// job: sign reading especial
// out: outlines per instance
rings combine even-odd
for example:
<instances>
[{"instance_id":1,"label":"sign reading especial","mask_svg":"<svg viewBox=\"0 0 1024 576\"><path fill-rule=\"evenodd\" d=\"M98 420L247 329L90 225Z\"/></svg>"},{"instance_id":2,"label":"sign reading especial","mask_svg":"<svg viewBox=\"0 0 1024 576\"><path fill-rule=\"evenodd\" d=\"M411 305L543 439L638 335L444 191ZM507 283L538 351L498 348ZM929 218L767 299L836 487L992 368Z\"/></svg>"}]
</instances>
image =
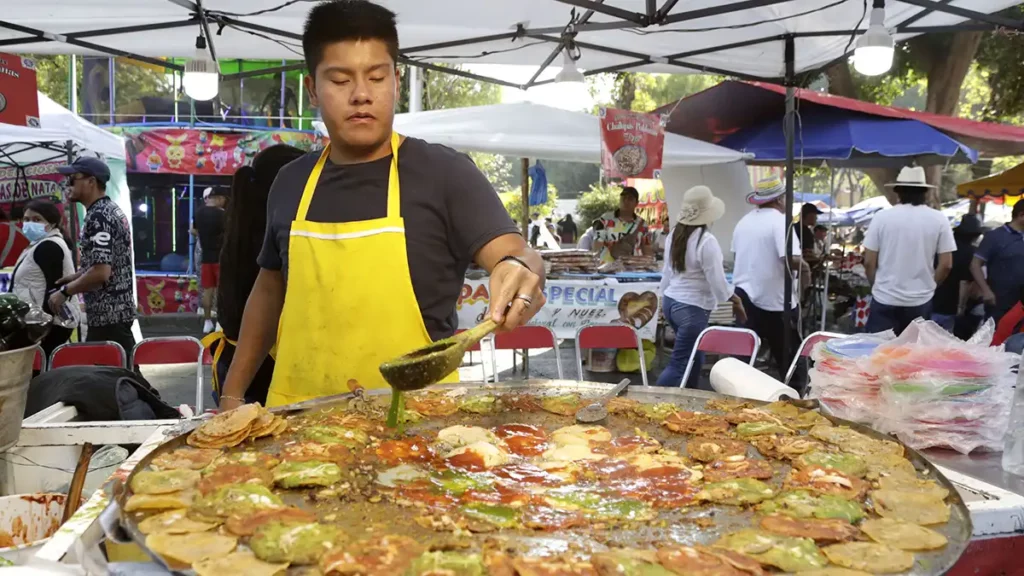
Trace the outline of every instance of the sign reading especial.
<instances>
[{"instance_id":1,"label":"sign reading especial","mask_svg":"<svg viewBox=\"0 0 1024 576\"><path fill-rule=\"evenodd\" d=\"M549 280L544 291L548 302L529 323L553 328L558 338L573 339L580 327L592 324L608 324L625 323L637 329L643 338L653 340L655 336L660 298L658 283L619 283L612 279L591 281L575 280ZM488 278L476 280L466 279L457 306L460 327L470 327L484 320L489 308Z\"/></svg>"},{"instance_id":2,"label":"sign reading especial","mask_svg":"<svg viewBox=\"0 0 1024 576\"><path fill-rule=\"evenodd\" d=\"M637 112L600 107L602 167L609 178L639 178L643 179L660 178L665 134L661 116Z\"/></svg>"}]
</instances>

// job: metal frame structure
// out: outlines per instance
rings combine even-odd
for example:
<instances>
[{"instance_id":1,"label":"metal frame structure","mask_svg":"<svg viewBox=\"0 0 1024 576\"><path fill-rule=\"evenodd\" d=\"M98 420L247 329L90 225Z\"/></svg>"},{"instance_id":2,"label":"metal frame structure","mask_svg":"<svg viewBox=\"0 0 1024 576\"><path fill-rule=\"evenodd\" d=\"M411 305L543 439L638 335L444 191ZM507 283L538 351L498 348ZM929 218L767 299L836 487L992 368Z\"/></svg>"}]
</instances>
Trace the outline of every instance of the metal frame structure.
<instances>
[{"instance_id":1,"label":"metal frame structure","mask_svg":"<svg viewBox=\"0 0 1024 576\"><path fill-rule=\"evenodd\" d=\"M530 28L528 23L518 22L506 33L484 35L403 48L399 60L403 64L515 88L525 89L555 82L538 78L563 50L572 55L583 49L630 58L630 62L584 71L585 76L636 69L656 63L689 72L698 71L749 80L779 80L787 87L785 128L787 139L786 173L794 173L795 88L800 82L798 75L817 74L836 62L848 58L855 38L866 31L864 19L851 29L807 30L719 44L668 55L642 53L576 40L580 32L599 30L632 30L642 33L689 21L736 14L765 7L794 3L802 0L742 0L694 9L679 6L679 0L647 0L643 13L607 4L602 0L550 0L571 7L568 22L562 27ZM217 34L229 27L265 37L274 42L301 40L300 34L252 22L239 17L204 7L201 0L165 0L182 8L186 19L100 30L88 30L59 34L25 26L0 18L0 27L22 33L27 36L0 41L0 48L44 42L59 42L108 55L127 57L182 73L180 65L91 42L87 38L198 25L215 60L217 51L210 25L217 25ZM502 40L515 41L523 39L552 43L552 49L529 81L522 85L428 62L430 51L476 45ZM1013 32L1024 30L1024 21L970 9L947 0L897 0L903 4L922 8L895 26L893 32L902 35L942 32L1007 30ZM737 60L728 61L732 69L697 64L687 58L780 41L784 43L784 73L782 78L760 77L739 71ZM843 55L821 66L798 70L795 63L797 38L850 37ZM942 13L964 18L964 22L942 26L915 26L920 20L934 13ZM785 274L784 322L790 323L794 314L792 298L793 275ZM300 63L254 71L245 71L246 75L272 73L296 69ZM793 181L786 178L786 211L791 214L793 206ZM791 349L789 332L784 330L783 351ZM590 22L596 13L613 19L605 22ZM787 234L787 253L791 252L791 236ZM836 3L814 9L818 11L843 2ZM802 15L793 15L780 20L796 18ZM869 4L864 0L865 14Z\"/></svg>"},{"instance_id":2,"label":"metal frame structure","mask_svg":"<svg viewBox=\"0 0 1024 576\"><path fill-rule=\"evenodd\" d=\"M504 339L508 339L516 336L516 332L521 330L538 331L545 331L550 335L551 341L551 347L554 353L556 364L556 370L559 381L564 379L563 370L560 355L558 339L554 331L550 327L529 325L527 326L522 326L511 332L496 334L491 337L491 344L492 350L530 350L541 349L545 347L530 347L524 348L520 346L510 345L499 346L499 340ZM526 369L528 364L524 363L524 379L529 378ZM497 383L497 367L495 363L493 370Z\"/></svg>"},{"instance_id":3,"label":"metal frame structure","mask_svg":"<svg viewBox=\"0 0 1024 576\"><path fill-rule=\"evenodd\" d=\"M90 349L114 347L120 354L122 364L118 367L127 369L129 360L127 353L121 345L116 342L110 341L94 341L90 342L70 342L62 344L56 347L51 354L48 360L47 369L54 370L54 360L61 351L67 349Z\"/></svg>"},{"instance_id":4,"label":"metal frame structure","mask_svg":"<svg viewBox=\"0 0 1024 576\"><path fill-rule=\"evenodd\" d=\"M700 347L701 340L710 332L723 332L740 333L753 338L754 347L750 356L749 365L754 366L761 344L761 340L757 333L749 329L724 326L710 326L700 332L695 342L686 366L680 385L681 388L685 388L689 377L692 370L697 353L701 352Z\"/></svg>"},{"instance_id":5,"label":"metal frame structure","mask_svg":"<svg viewBox=\"0 0 1024 576\"><path fill-rule=\"evenodd\" d=\"M642 339L637 329L630 325L626 324L590 324L581 327L577 330L575 340L574 340L578 373L578 381L583 382L584 378L582 351L583 350L580 343L580 335L586 331L608 329L626 329L631 330L634 335L639 356L640 371L641 373L643 386L649 386L648 376L646 366L646 358Z\"/></svg>"},{"instance_id":6,"label":"metal frame structure","mask_svg":"<svg viewBox=\"0 0 1024 576\"><path fill-rule=\"evenodd\" d=\"M796 354L787 370L783 383L788 386L790 381L795 373L799 361L803 358L809 357L811 351L807 349L809 344L813 345L817 343L837 338L843 338L847 336L846 334L826 331L817 331L807 336L800 344Z\"/></svg>"},{"instance_id":7,"label":"metal frame structure","mask_svg":"<svg viewBox=\"0 0 1024 576\"><path fill-rule=\"evenodd\" d=\"M196 389L196 414L199 415L203 414L204 394L204 379L203 375L204 367L204 358L205 348L199 340L193 337L187 336L169 336L167 337L156 337L146 338L136 343L132 351L132 355L131 362L135 365L140 365L136 360L135 356L140 347L174 343L177 344L188 344L193 345L197 348L196 365L196 376L197 380ZM171 363L169 362L161 362L159 363L149 363L141 364L141 366L153 365Z\"/></svg>"}]
</instances>

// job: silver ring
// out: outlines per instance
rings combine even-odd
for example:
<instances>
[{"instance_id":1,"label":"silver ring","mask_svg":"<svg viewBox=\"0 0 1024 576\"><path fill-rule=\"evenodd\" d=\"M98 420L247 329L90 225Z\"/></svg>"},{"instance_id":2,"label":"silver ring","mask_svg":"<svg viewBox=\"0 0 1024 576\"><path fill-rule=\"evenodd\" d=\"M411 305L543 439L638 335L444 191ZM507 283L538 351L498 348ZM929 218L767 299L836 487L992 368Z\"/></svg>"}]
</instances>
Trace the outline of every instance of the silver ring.
<instances>
[{"instance_id":1,"label":"silver ring","mask_svg":"<svg viewBox=\"0 0 1024 576\"><path fill-rule=\"evenodd\" d=\"M516 299L519 299L523 301L526 307L526 308L530 308L532 305L533 301L531 297L523 294L516 295Z\"/></svg>"}]
</instances>

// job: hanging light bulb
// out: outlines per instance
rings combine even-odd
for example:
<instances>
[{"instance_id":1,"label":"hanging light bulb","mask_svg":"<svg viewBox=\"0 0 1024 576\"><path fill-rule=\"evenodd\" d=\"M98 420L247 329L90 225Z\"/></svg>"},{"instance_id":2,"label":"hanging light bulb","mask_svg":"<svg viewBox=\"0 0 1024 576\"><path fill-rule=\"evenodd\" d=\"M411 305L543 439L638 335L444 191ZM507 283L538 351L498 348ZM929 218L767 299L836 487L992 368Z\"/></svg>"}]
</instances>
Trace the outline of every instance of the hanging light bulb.
<instances>
[{"instance_id":1,"label":"hanging light bulb","mask_svg":"<svg viewBox=\"0 0 1024 576\"><path fill-rule=\"evenodd\" d=\"M206 101L216 97L219 91L219 76L216 64L208 55L206 41L201 33L196 40L196 57L186 62L182 83L185 93L194 100Z\"/></svg>"},{"instance_id":2,"label":"hanging light bulb","mask_svg":"<svg viewBox=\"0 0 1024 576\"><path fill-rule=\"evenodd\" d=\"M874 0L868 30L859 38L854 54L854 68L859 73L868 76L876 76L888 72L892 66L894 54L894 40L884 25L885 14L884 0Z\"/></svg>"},{"instance_id":3,"label":"hanging light bulb","mask_svg":"<svg viewBox=\"0 0 1024 576\"><path fill-rule=\"evenodd\" d=\"M576 66L576 61L570 53L570 48L566 47L563 51L563 65L561 71L556 75L555 80L558 83L584 83L584 74L580 72Z\"/></svg>"}]
</instances>

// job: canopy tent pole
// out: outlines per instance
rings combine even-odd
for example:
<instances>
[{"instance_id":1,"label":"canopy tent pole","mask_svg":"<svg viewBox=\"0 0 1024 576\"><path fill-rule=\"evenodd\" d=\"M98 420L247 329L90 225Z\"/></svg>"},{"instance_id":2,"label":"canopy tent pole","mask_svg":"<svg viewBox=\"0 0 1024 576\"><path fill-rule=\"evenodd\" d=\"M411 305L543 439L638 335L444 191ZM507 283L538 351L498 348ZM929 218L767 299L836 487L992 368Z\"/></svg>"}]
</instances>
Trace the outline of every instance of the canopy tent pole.
<instances>
[{"instance_id":1,"label":"canopy tent pole","mask_svg":"<svg viewBox=\"0 0 1024 576\"><path fill-rule=\"evenodd\" d=\"M836 175L834 166L829 165L830 177L830 192L829 221L826 239L823 263L825 279L824 277L823 291L821 299L822 305L822 310L820 330L826 331L826 322L828 298L828 291L830 275L828 267L833 230L835 225L833 212L835 208L836 202L835 177Z\"/></svg>"},{"instance_id":2,"label":"canopy tent pole","mask_svg":"<svg viewBox=\"0 0 1024 576\"><path fill-rule=\"evenodd\" d=\"M189 240L189 244L188 269L187 274L190 276L196 272L195 259L195 250L197 239L191 232L194 220L194 174L189 174L188 198L189 202L188 207L188 224L190 232L188 236ZM196 118L195 111L195 100L190 97L190 119L189 121L190 127L194 127ZM177 200L176 196L172 191L172 205L176 206Z\"/></svg>"},{"instance_id":3,"label":"canopy tent pole","mask_svg":"<svg viewBox=\"0 0 1024 576\"><path fill-rule=\"evenodd\" d=\"M75 262L79 261L77 252L78 246L78 218L77 209L70 200L65 192L64 197L68 217L69 227L69 233L71 244L69 248ZM65 144L67 164L71 165L74 161L74 143L69 139Z\"/></svg>"},{"instance_id":4,"label":"canopy tent pole","mask_svg":"<svg viewBox=\"0 0 1024 576\"><path fill-rule=\"evenodd\" d=\"M522 213L522 232L525 240L529 242L530 207L529 202L530 191L529 180L529 159L525 157L521 159L521 176L522 180L521 189Z\"/></svg>"},{"instance_id":5,"label":"canopy tent pole","mask_svg":"<svg viewBox=\"0 0 1024 576\"><path fill-rule=\"evenodd\" d=\"M794 200L793 178L794 174L795 88L795 41L793 36L787 35L785 42L785 78L786 92L785 111L786 167L785 190L785 212L786 226L784 266L784 298L782 344L783 360L788 360L792 344L790 336L793 318L792 303L793 278L791 261L792 239L791 216L793 212ZM785 370L784 366L779 368Z\"/></svg>"}]
</instances>

